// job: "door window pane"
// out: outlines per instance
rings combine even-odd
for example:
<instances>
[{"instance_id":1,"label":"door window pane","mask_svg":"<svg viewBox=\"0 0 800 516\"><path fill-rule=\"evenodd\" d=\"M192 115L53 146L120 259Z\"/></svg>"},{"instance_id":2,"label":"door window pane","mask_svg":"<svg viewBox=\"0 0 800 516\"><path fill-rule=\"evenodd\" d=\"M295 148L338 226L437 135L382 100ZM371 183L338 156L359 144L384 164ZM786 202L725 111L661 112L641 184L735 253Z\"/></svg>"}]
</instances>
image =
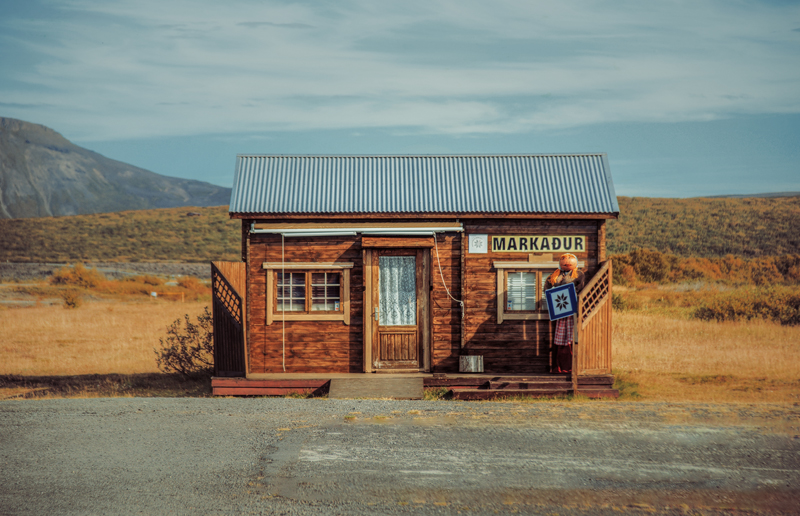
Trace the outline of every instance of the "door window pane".
<instances>
[{"instance_id":1,"label":"door window pane","mask_svg":"<svg viewBox=\"0 0 800 516\"><path fill-rule=\"evenodd\" d=\"M414 256L379 256L379 324L384 326L393 325L416 325L416 260Z\"/></svg>"}]
</instances>

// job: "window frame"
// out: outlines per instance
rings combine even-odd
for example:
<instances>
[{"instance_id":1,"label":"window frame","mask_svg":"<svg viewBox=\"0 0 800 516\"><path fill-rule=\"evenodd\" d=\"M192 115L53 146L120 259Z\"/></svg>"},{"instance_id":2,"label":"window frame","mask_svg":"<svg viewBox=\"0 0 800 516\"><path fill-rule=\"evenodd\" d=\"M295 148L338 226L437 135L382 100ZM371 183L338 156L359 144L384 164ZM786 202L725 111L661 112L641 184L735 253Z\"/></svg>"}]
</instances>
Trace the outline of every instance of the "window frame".
<instances>
[{"instance_id":1,"label":"window frame","mask_svg":"<svg viewBox=\"0 0 800 516\"><path fill-rule=\"evenodd\" d=\"M546 275L559 268L559 261L540 262L520 261L496 261L492 263L496 271L497 325L507 320L550 320L544 296L544 283L546 279ZM508 290L508 272L536 272L536 310L507 310ZM583 268L584 262L578 261L578 269Z\"/></svg>"},{"instance_id":2,"label":"window frame","mask_svg":"<svg viewBox=\"0 0 800 516\"><path fill-rule=\"evenodd\" d=\"M353 266L353 262L321 263L294 262L288 263L263 262L262 267L266 272L266 324L269 325L276 321L341 321L346 325L350 325L350 271ZM320 272L333 273L340 273L340 311L321 310L317 311L311 310L312 283L312 273ZM305 285L305 311L277 311L278 303L277 297L278 279L277 275L283 271L294 273L304 273Z\"/></svg>"},{"instance_id":3,"label":"window frame","mask_svg":"<svg viewBox=\"0 0 800 516\"><path fill-rule=\"evenodd\" d=\"M503 307L505 314L531 314L541 312L542 292L543 288L542 283L542 269L519 268L504 268L503 273L504 288L503 291ZM532 310L508 310L509 291L508 287L509 273L530 273L534 274L534 285L536 289L534 298L536 307Z\"/></svg>"}]
</instances>

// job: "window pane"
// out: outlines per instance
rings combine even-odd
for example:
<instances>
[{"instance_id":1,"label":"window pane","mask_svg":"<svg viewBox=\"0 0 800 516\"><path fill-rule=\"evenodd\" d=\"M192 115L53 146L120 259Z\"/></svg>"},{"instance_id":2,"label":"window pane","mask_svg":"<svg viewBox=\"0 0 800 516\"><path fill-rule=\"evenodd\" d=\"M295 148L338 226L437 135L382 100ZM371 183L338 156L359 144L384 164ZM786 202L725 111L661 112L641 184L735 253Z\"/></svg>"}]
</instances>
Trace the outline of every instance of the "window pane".
<instances>
[{"instance_id":1,"label":"window pane","mask_svg":"<svg viewBox=\"0 0 800 516\"><path fill-rule=\"evenodd\" d=\"M339 273L312 273L312 286L311 291L312 311L339 311L340 298Z\"/></svg>"},{"instance_id":2,"label":"window pane","mask_svg":"<svg viewBox=\"0 0 800 516\"><path fill-rule=\"evenodd\" d=\"M305 282L305 273L300 272L284 273L278 272L276 276L278 281L277 296L277 311L305 311L305 297L306 293Z\"/></svg>"},{"instance_id":3,"label":"window pane","mask_svg":"<svg viewBox=\"0 0 800 516\"><path fill-rule=\"evenodd\" d=\"M507 311L523 311L536 309L536 272L507 272Z\"/></svg>"}]
</instances>

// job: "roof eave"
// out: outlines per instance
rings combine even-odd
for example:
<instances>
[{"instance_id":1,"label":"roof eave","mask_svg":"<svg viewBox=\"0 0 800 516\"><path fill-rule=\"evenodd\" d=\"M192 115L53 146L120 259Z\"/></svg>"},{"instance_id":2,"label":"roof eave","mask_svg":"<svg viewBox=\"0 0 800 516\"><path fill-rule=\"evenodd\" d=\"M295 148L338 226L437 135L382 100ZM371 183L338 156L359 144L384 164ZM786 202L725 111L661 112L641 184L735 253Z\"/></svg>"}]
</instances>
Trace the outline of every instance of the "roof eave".
<instances>
[{"instance_id":1,"label":"roof eave","mask_svg":"<svg viewBox=\"0 0 800 516\"><path fill-rule=\"evenodd\" d=\"M505 212L501 213L483 212L357 212L315 213L307 212L299 213L295 212L281 213L257 212L229 212L230 219L294 219L301 220L322 219L341 219L345 218L354 219L393 219L397 218L420 219L452 218L459 219L494 218L535 219L554 219L558 218L573 219L618 219L619 211L614 212L591 213L545 212Z\"/></svg>"}]
</instances>

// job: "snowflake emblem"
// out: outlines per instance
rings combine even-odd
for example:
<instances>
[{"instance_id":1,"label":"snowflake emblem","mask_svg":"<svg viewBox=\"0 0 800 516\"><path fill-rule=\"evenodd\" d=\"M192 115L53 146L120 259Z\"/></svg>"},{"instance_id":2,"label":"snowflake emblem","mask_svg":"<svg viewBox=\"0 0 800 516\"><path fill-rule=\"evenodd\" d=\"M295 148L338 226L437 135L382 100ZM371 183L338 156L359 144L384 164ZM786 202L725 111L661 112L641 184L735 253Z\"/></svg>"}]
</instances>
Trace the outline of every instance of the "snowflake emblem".
<instances>
[{"instance_id":1,"label":"snowflake emblem","mask_svg":"<svg viewBox=\"0 0 800 516\"><path fill-rule=\"evenodd\" d=\"M559 310L563 310L567 308L569 306L569 302L566 294L558 294L555 299L555 303Z\"/></svg>"}]
</instances>

